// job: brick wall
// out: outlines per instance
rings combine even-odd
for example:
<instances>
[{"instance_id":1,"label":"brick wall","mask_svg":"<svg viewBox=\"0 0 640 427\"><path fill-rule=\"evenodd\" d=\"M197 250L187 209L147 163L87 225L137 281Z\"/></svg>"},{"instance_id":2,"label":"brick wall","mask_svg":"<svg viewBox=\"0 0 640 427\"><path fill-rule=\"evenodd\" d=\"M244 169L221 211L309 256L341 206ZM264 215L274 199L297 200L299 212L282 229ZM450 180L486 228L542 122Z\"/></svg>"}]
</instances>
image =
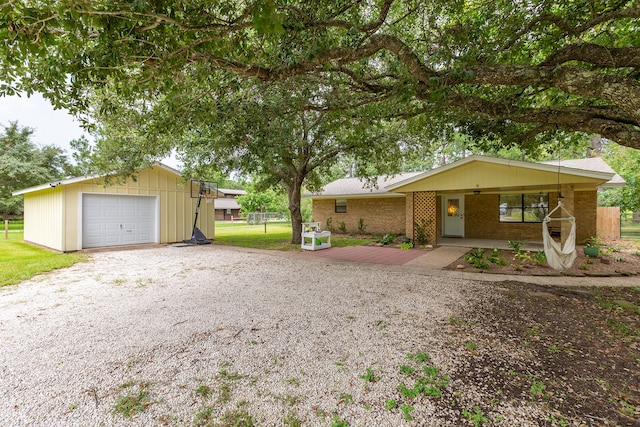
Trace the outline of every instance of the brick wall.
<instances>
[{"instance_id":1,"label":"brick wall","mask_svg":"<svg viewBox=\"0 0 640 427\"><path fill-rule=\"evenodd\" d=\"M413 233L413 199L410 192L406 198L367 198L347 200L347 213L335 213L335 200L331 199L313 200L313 221L320 222L322 228L326 229L327 218L333 218L333 228L338 232L340 222L344 220L348 233L358 233L358 220L363 217L367 233L383 234L390 233L403 235L408 232L410 237ZM470 238L503 240L542 241L542 223L500 223L499 218L499 196L494 194L465 195L465 237ZM581 243L597 233L597 193L593 191L576 191L574 195L574 206L573 213L576 218L576 242ZM436 197L436 226L438 237L442 236L441 209L441 197ZM549 193L550 210L557 206L557 193Z\"/></svg>"},{"instance_id":2,"label":"brick wall","mask_svg":"<svg viewBox=\"0 0 640 427\"><path fill-rule=\"evenodd\" d=\"M323 229L327 228L327 218L332 218L334 230L338 232L340 222L345 221L347 233L358 233L358 226L359 218L363 218L367 233L384 234L388 233L399 234L405 234L405 197L395 197L391 198L375 198L347 199L347 213L335 213L335 199L317 199L312 202L312 213L313 221L319 222Z\"/></svg>"},{"instance_id":3,"label":"brick wall","mask_svg":"<svg viewBox=\"0 0 640 427\"><path fill-rule=\"evenodd\" d=\"M500 223L499 218L499 196L494 194L488 195L479 195L466 195L465 200L465 238L472 238L505 240L542 241L542 223ZM574 208L573 213L576 218L576 242L580 243L596 233L597 195L596 191L581 191L574 193ZM550 193L549 198L550 209L557 207L557 193Z\"/></svg>"},{"instance_id":4,"label":"brick wall","mask_svg":"<svg viewBox=\"0 0 640 427\"><path fill-rule=\"evenodd\" d=\"M583 243L592 236L596 236L597 228L597 191L581 191L574 193L574 203L575 211L573 212L576 219L576 243L581 244Z\"/></svg>"}]
</instances>

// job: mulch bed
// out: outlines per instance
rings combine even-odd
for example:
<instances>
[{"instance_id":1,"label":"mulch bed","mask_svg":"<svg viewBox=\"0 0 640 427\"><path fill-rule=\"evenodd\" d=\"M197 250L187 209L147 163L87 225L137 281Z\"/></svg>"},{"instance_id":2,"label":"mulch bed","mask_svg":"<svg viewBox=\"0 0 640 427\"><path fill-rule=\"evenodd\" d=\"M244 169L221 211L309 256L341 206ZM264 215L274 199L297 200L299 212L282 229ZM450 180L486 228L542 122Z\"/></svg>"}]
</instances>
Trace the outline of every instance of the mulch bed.
<instances>
[{"instance_id":1,"label":"mulch bed","mask_svg":"<svg viewBox=\"0 0 640 427\"><path fill-rule=\"evenodd\" d=\"M506 265L498 265L488 261L488 268L478 268L466 261L464 256L460 258L446 268L448 270L459 270L477 272L485 272L495 274L504 274L550 276L564 275L569 276L587 276L598 277L621 276L634 276L640 274L640 249L631 243L623 241L609 241L602 248L597 258L586 257L583 252L583 246L576 246L577 257L571 268L561 271L554 270L546 264L538 264L534 262L535 252L525 251L525 256L518 258L512 250L499 250L498 253L500 258L506 261ZM488 258L493 250L485 249L485 258Z\"/></svg>"},{"instance_id":2,"label":"mulch bed","mask_svg":"<svg viewBox=\"0 0 640 427\"><path fill-rule=\"evenodd\" d=\"M476 404L484 414L495 413L500 405L515 401L526 401L539 408L546 414L546 419L534 421L534 425L555 426L640 426L640 285L632 288L574 288L552 287L506 281L487 285L485 300L463 313L453 316L445 332L450 348L466 361L462 368L452 374L452 379L459 379L478 388L478 393L486 397Z\"/></svg>"}]
</instances>

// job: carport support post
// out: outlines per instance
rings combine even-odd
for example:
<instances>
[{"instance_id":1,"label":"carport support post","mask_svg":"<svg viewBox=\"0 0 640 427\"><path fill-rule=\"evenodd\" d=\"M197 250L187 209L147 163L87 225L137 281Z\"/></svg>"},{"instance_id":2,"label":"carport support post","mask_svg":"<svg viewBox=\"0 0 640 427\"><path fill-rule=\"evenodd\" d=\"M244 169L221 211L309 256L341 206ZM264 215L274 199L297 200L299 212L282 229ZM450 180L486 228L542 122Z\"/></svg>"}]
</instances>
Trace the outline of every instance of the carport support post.
<instances>
[{"instance_id":1,"label":"carport support post","mask_svg":"<svg viewBox=\"0 0 640 427\"><path fill-rule=\"evenodd\" d=\"M567 210L575 215L574 202L574 185L562 185L560 190L563 197L562 201L564 206ZM563 246L566 240L570 233L571 229L571 223L568 221L560 221L561 225L561 242Z\"/></svg>"}]
</instances>

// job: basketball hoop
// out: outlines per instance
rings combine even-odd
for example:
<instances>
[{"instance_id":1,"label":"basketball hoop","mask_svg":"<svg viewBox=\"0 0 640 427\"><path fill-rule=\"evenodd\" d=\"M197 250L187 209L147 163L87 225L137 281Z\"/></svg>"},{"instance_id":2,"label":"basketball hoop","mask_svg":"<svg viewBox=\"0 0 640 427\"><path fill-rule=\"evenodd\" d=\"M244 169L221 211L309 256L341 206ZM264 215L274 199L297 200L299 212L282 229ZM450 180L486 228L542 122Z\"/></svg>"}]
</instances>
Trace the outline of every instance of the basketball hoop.
<instances>
[{"instance_id":1,"label":"basketball hoop","mask_svg":"<svg viewBox=\"0 0 640 427\"><path fill-rule=\"evenodd\" d=\"M206 194L202 194L201 196L207 203L211 203L214 199L214 195L209 193L204 193Z\"/></svg>"}]
</instances>

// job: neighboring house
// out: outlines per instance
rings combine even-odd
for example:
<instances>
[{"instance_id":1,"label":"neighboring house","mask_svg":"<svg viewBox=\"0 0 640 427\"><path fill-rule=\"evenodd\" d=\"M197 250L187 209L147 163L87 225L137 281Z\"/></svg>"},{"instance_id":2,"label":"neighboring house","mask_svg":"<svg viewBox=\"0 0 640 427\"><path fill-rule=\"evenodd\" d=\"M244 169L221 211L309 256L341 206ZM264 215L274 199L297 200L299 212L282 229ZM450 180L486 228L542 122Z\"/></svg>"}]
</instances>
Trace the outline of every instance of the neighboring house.
<instances>
[{"instance_id":1,"label":"neighboring house","mask_svg":"<svg viewBox=\"0 0 640 427\"><path fill-rule=\"evenodd\" d=\"M215 209L215 219L220 221L237 219L241 217L240 212L241 207L236 200L239 196L246 194L246 190L228 189L218 189L218 192Z\"/></svg>"},{"instance_id":2,"label":"neighboring house","mask_svg":"<svg viewBox=\"0 0 640 427\"><path fill-rule=\"evenodd\" d=\"M429 243L436 243L443 237L532 241L542 241L541 222L548 212L557 206L558 195L561 194L564 206L576 217L576 241L581 242L596 234L597 192L599 188L624 186L624 181L601 158L542 163L536 163L474 155L427 172L403 174L390 178L378 177L376 186L369 188L358 178L341 179L328 184L320 192L303 195L313 200L313 220L319 222L325 227L329 222L335 230L344 221L348 231L357 232L360 218L365 222L367 232L404 234L412 239L416 238L416 226L424 229L429 237ZM568 221L550 223L557 226L556 232L564 237L569 234Z\"/></svg>"},{"instance_id":3,"label":"neighboring house","mask_svg":"<svg viewBox=\"0 0 640 427\"><path fill-rule=\"evenodd\" d=\"M72 178L49 183L15 192L14 195L24 195L24 239L29 242L63 252L68 252L88 248L150 243L167 243L178 242L191 238L197 200L190 197L189 182L184 182L180 172L160 163L153 167L140 171L135 180L129 179L126 183L104 186L100 176ZM214 207L217 201L211 203L201 203L197 227L210 239L215 237Z\"/></svg>"}]
</instances>

